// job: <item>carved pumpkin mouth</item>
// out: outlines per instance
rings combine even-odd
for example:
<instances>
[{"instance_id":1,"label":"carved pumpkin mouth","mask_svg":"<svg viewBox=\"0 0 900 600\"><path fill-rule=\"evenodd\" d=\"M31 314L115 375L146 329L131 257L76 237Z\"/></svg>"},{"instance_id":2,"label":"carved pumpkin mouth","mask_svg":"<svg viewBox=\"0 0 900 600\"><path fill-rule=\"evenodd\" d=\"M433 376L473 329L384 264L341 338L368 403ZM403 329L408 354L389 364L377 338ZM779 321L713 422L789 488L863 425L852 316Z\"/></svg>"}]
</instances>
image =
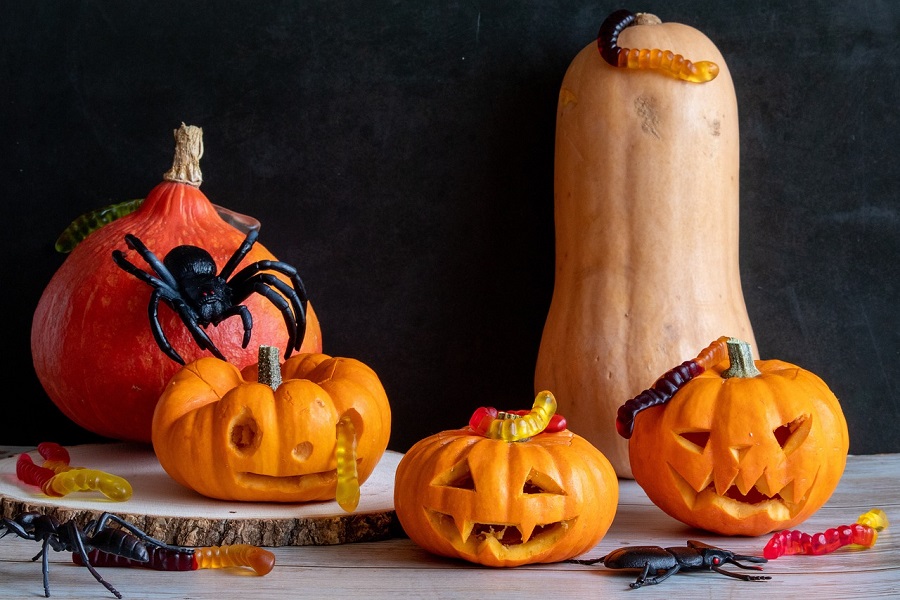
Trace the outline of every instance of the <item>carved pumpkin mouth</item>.
<instances>
[{"instance_id":1,"label":"carved pumpkin mouth","mask_svg":"<svg viewBox=\"0 0 900 600\"><path fill-rule=\"evenodd\" d=\"M299 475L283 476L274 476L248 472L237 473L235 477L239 484L245 488L250 489L267 490L276 489L284 492L332 487L336 484L337 479L336 470L332 469L327 471Z\"/></svg>"},{"instance_id":2,"label":"carved pumpkin mouth","mask_svg":"<svg viewBox=\"0 0 900 600\"><path fill-rule=\"evenodd\" d=\"M452 515L426 508L429 520L434 530L455 547L472 555L476 555L486 552L498 557L502 555L510 558L512 554L530 554L541 549L555 545L575 522L577 518L546 524L535 524L530 528L508 523L485 523L470 521L459 524Z\"/></svg>"},{"instance_id":3,"label":"carved pumpkin mouth","mask_svg":"<svg viewBox=\"0 0 900 600\"><path fill-rule=\"evenodd\" d=\"M673 465L669 466L673 479L686 505L693 511L710 506L717 506L729 515L746 517L753 514L766 513L773 519L783 521L791 519L803 509L808 499L808 494L795 499L794 482L790 482L777 491L768 490L763 477L744 493L734 484L730 485L723 494L718 494L713 483L710 483L699 492L695 490ZM814 489L813 484L806 489ZM817 470L814 480L819 475Z\"/></svg>"},{"instance_id":4,"label":"carved pumpkin mouth","mask_svg":"<svg viewBox=\"0 0 900 600\"><path fill-rule=\"evenodd\" d=\"M250 472L246 472L238 473L237 477L243 482L250 484L259 484L270 485L274 482L284 482L290 485L298 485L302 482L308 479L316 479L323 482L336 481L336 470L332 469L327 471L287 476L274 476Z\"/></svg>"}]
</instances>

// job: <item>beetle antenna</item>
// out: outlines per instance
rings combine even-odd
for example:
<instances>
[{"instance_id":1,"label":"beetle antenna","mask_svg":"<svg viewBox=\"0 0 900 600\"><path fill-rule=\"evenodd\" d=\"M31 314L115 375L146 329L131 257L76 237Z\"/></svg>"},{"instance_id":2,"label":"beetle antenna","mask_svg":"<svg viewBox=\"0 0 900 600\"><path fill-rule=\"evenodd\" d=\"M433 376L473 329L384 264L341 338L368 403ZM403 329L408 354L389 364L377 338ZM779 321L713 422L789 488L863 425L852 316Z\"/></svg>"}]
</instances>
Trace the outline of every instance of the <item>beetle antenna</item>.
<instances>
[{"instance_id":1,"label":"beetle antenna","mask_svg":"<svg viewBox=\"0 0 900 600\"><path fill-rule=\"evenodd\" d=\"M590 559L570 559L566 561L573 564L592 565L605 561L607 556L602 556L602 557Z\"/></svg>"},{"instance_id":2,"label":"beetle antenna","mask_svg":"<svg viewBox=\"0 0 900 600\"><path fill-rule=\"evenodd\" d=\"M721 574L725 575L745 581L760 581L771 580L771 576L765 575L754 575L738 573L729 571L713 565L712 569ZM734 563L733 561L728 561L740 567L761 570L761 567L742 565L738 563Z\"/></svg>"}]
</instances>

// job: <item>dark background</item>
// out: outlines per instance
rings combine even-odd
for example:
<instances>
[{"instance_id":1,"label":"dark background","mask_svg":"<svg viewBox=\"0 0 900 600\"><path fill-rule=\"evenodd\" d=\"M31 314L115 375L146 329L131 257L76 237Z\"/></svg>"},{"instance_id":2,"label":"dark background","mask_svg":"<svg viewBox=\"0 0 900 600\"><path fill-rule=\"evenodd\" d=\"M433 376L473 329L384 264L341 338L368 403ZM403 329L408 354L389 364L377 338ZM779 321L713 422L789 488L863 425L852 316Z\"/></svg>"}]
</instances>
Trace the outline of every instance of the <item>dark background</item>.
<instances>
[{"instance_id":1,"label":"dark background","mask_svg":"<svg viewBox=\"0 0 900 600\"><path fill-rule=\"evenodd\" d=\"M10 379L4 395L1 444L98 442L98 438L67 421L45 395L32 369L29 338L32 315L43 288L65 257L52 249L56 237L76 216L110 203L145 196L172 163L172 132L182 121L204 128L203 190L212 201L262 221L261 240L278 257L299 267L321 320L325 353L361 359L379 372L395 411L391 449L403 451L422 436L463 425L476 406L530 407L535 359L553 287L553 153L557 94L567 66L618 4L588 1L264 1L221 3L161 1L2 1L0 73L5 231L2 238L3 328ZM790 361L820 375L843 402L854 454L900 452L900 293L900 238L898 136L900 5L894 0L646 1L628 8L700 28L722 50L733 77L739 104L741 135L741 265L744 294L762 357Z\"/></svg>"}]
</instances>

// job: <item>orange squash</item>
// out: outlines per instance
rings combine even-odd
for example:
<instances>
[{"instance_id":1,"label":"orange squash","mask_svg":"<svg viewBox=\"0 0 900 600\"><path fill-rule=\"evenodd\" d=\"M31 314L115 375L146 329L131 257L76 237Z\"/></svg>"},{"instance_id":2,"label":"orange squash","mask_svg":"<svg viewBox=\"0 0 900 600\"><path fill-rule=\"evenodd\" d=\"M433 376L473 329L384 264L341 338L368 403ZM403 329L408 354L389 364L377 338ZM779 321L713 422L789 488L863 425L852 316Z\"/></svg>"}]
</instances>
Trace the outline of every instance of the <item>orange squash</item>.
<instances>
[{"instance_id":1,"label":"orange squash","mask_svg":"<svg viewBox=\"0 0 900 600\"><path fill-rule=\"evenodd\" d=\"M358 500L358 487L370 476L386 449L391 431L391 412L386 393L376 373L361 361L318 354L296 354L279 366L277 349L267 356L266 347L260 348L260 362L239 371L233 364L208 356L183 367L171 380L156 407L153 423L153 446L162 468L177 482L208 497L228 500L278 502L300 502L337 499L345 510L352 511Z\"/></svg>"},{"instance_id":2,"label":"orange squash","mask_svg":"<svg viewBox=\"0 0 900 600\"><path fill-rule=\"evenodd\" d=\"M558 102L555 159L555 196L556 264L554 290L539 349L535 373L535 390L552 389L571 426L608 456L620 477L632 477L627 443L616 434L614 426L618 405L653 383L656 375L724 331L755 344L742 292L738 258L739 176L739 138L737 104L731 76L719 50L703 33L691 27L647 17L620 33L620 46L631 48L669 49L691 59L717 62L719 75L705 83L686 82L654 71L613 67L602 59L596 44L590 44L574 58L563 79Z\"/></svg>"},{"instance_id":3,"label":"orange squash","mask_svg":"<svg viewBox=\"0 0 900 600\"><path fill-rule=\"evenodd\" d=\"M414 542L432 553L493 567L509 567L566 560L588 551L603 538L615 517L618 499L618 481L612 466L600 452L583 438L566 429L551 432L545 431L524 439L508 441L507 431L503 438L479 434L471 426L466 428L441 432L419 441L402 458L396 473L394 497L396 514L405 531Z\"/></svg>"},{"instance_id":4,"label":"orange squash","mask_svg":"<svg viewBox=\"0 0 900 600\"><path fill-rule=\"evenodd\" d=\"M847 425L838 399L818 376L795 365L778 360L753 360L747 342L729 339L726 358L687 381L665 402L647 407L634 416L634 428L630 443L630 458L635 480L656 505L673 517L689 525L724 535L760 535L796 526L817 511L830 498L844 471L849 443Z\"/></svg>"},{"instance_id":5,"label":"orange squash","mask_svg":"<svg viewBox=\"0 0 900 600\"><path fill-rule=\"evenodd\" d=\"M188 244L206 248L220 269L243 242L245 234L224 220L199 187L202 180L198 163L203 148L200 128L183 126L176 133L176 156L174 167L148 195L138 209L91 233L75 247L48 283L37 305L32 324L31 346L35 371L49 397L67 417L85 429L110 438L150 443L153 411L166 383L183 366L167 357L155 343L147 316L151 287L119 268L112 259L113 249L125 250L124 236L128 233L138 236L160 258L177 245ZM253 317L252 345L242 349L242 325L240 319L229 319L206 331L219 349L239 368L256 362L256 345L285 345L287 334L283 316L273 304L255 293L245 303ZM160 306L159 320L170 341L187 363L204 355L178 316L166 306ZM307 329L301 352L321 352L321 330L311 304L307 311ZM261 243L256 243L240 265L275 258Z\"/></svg>"}]
</instances>

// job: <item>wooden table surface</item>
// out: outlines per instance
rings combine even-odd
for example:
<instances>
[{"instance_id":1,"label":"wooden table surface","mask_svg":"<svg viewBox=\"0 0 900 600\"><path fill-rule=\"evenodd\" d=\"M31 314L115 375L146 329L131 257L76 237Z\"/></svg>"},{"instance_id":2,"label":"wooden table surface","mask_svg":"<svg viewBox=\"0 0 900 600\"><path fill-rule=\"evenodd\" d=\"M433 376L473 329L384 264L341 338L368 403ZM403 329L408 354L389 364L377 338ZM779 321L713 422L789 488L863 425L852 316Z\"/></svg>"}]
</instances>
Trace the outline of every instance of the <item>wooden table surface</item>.
<instances>
[{"instance_id":1,"label":"wooden table surface","mask_svg":"<svg viewBox=\"0 0 900 600\"><path fill-rule=\"evenodd\" d=\"M841 483L828 503L797 529L812 533L855 522L859 515L878 506L895 522L882 532L872 549L842 549L823 556L784 556L763 566L772 581L744 582L710 572L679 573L660 585L631 590L628 585L635 577L634 573L566 563L526 566L513 569L494 569L429 555L403 536L382 541L323 546L273 547L277 564L269 575L258 576L248 569L227 569L166 573L147 569L105 568L101 574L128 599L247 599L350 598L505 598L517 600L532 598L609 598L624 592L642 599L687 597L721 600L764 596L773 600L792 598L900 598L900 524L900 454L849 457ZM653 506L634 481L622 480L618 512L610 531L585 558L599 557L618 547L634 545L677 546L695 538L743 554L760 554L770 536L754 538L728 538L690 529ZM43 598L40 562L30 561L41 545L10 535L0 541L0 598ZM83 567L73 564L69 553L51 552L50 586L51 598L114 598ZM0 446L0 458L24 449Z\"/></svg>"}]
</instances>

